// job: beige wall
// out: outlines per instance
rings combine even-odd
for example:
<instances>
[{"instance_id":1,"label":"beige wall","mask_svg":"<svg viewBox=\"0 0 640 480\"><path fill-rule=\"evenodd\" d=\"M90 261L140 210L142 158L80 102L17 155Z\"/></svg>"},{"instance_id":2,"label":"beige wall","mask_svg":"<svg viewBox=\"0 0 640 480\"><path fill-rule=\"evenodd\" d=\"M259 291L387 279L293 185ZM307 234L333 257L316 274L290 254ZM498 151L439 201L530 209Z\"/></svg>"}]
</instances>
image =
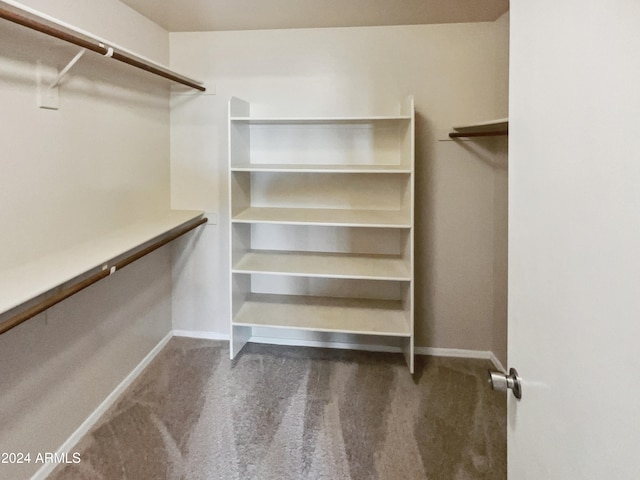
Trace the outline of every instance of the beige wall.
<instances>
[{"instance_id":1,"label":"beige wall","mask_svg":"<svg viewBox=\"0 0 640 480\"><path fill-rule=\"evenodd\" d=\"M36 108L36 62L39 58L46 66L63 67L78 50L0 19L0 144L3 150L0 159L0 269L8 267L107 232L113 228L169 208L169 105L167 84L118 62L109 61L87 52L60 87L60 109L56 111ZM171 255L167 247L0 336L0 452L55 452L104 399L171 329ZM25 3L164 63L168 57L168 33L115 0L80 2L30 0ZM42 465L0 465L0 479L27 478Z\"/></svg>"},{"instance_id":2,"label":"beige wall","mask_svg":"<svg viewBox=\"0 0 640 480\"><path fill-rule=\"evenodd\" d=\"M228 98L233 95L251 101L254 114L269 110L283 115L362 114L390 111L408 94L416 96L416 166L417 182L416 294L417 346L484 350L499 349L493 337L507 339L504 332L494 335L494 212L495 148L489 143L438 142L439 132L457 124L502 117L507 115L507 92L503 89L508 79L505 50L508 46L508 17L489 23L411 26L198 33L171 33L171 56L173 68L190 71L216 87L216 96L173 97L171 128L172 200L174 208L197 208L215 212L219 218L218 225L210 226L190 257L183 257L182 274L176 274L174 296L174 328L228 334L228 267L226 115Z\"/></svg>"}]
</instances>

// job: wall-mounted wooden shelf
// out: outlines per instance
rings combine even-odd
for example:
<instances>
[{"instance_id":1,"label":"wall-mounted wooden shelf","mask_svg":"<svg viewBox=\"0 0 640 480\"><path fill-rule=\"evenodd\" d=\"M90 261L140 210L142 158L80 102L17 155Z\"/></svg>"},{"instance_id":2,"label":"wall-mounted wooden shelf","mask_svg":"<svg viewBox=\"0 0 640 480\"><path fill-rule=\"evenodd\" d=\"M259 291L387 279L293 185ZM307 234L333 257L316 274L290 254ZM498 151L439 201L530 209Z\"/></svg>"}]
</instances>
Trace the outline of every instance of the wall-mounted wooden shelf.
<instances>
[{"instance_id":1,"label":"wall-mounted wooden shelf","mask_svg":"<svg viewBox=\"0 0 640 480\"><path fill-rule=\"evenodd\" d=\"M449 133L449 138L453 139L460 138L487 137L490 136L501 136L508 135L509 123L508 118L502 118L483 122L453 127L454 131Z\"/></svg>"},{"instance_id":2,"label":"wall-mounted wooden shelf","mask_svg":"<svg viewBox=\"0 0 640 480\"><path fill-rule=\"evenodd\" d=\"M3 333L94 283L104 278L145 255L206 222L202 211L170 211L162 216L133 224L113 231L94 239L42 257L34 255L34 260L14 268L0 271L0 333Z\"/></svg>"}]
</instances>

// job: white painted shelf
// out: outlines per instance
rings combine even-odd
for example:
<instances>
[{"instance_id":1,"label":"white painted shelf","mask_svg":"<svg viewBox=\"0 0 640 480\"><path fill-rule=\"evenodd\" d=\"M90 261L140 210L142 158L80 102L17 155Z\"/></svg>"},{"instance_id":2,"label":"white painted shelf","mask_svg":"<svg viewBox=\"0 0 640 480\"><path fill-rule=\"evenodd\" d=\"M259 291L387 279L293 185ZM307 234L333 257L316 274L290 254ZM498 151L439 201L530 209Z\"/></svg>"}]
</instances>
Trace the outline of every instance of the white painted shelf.
<instances>
[{"instance_id":1,"label":"white painted shelf","mask_svg":"<svg viewBox=\"0 0 640 480\"><path fill-rule=\"evenodd\" d=\"M114 260L139 250L169 234L173 231L202 217L203 211L170 211L164 215L125 226L89 241L72 245L63 250L42 256L34 254L33 261L0 272L0 314L3 314L59 287L93 272L99 271Z\"/></svg>"},{"instance_id":2,"label":"white painted shelf","mask_svg":"<svg viewBox=\"0 0 640 480\"><path fill-rule=\"evenodd\" d=\"M409 115L400 115L396 116L366 116L344 117L263 117L241 116L231 116L229 120L232 122L245 123L257 125L279 124L292 125L317 124L365 124L377 122L392 122L403 121L410 122L413 118Z\"/></svg>"},{"instance_id":3,"label":"white painted shelf","mask_svg":"<svg viewBox=\"0 0 640 480\"><path fill-rule=\"evenodd\" d=\"M233 266L232 273L257 273L315 277L405 281L411 281L411 271L407 262L399 256L312 252L251 251L244 254Z\"/></svg>"},{"instance_id":4,"label":"white painted shelf","mask_svg":"<svg viewBox=\"0 0 640 480\"><path fill-rule=\"evenodd\" d=\"M389 210L359 210L337 209L307 208L281 208L259 207L250 207L232 216L232 223L265 223L299 225L347 226L356 227L399 228L411 228L411 221L409 212L404 212Z\"/></svg>"},{"instance_id":5,"label":"white painted shelf","mask_svg":"<svg viewBox=\"0 0 640 480\"><path fill-rule=\"evenodd\" d=\"M320 332L345 334L358 344L357 336L397 337L412 372L414 364L413 306L414 302L413 254L414 158L414 101L410 96L401 104L400 114L387 116L283 117L251 116L248 102L233 97L229 104L230 281L231 319L230 355L233 359L255 335L285 338L293 331L304 331L305 339L317 339Z\"/></svg>"},{"instance_id":6,"label":"white painted shelf","mask_svg":"<svg viewBox=\"0 0 640 480\"><path fill-rule=\"evenodd\" d=\"M453 127L454 131L449 133L448 137L458 139L465 138L484 137L501 136L508 135L509 127L509 122L508 118L501 118L483 122Z\"/></svg>"},{"instance_id":7,"label":"white painted shelf","mask_svg":"<svg viewBox=\"0 0 640 480\"><path fill-rule=\"evenodd\" d=\"M453 127L454 130L462 132L480 132L507 129L509 125L509 121L508 118L502 118L498 119L494 119L482 122L479 122L471 124L457 126Z\"/></svg>"},{"instance_id":8,"label":"white painted shelf","mask_svg":"<svg viewBox=\"0 0 640 480\"><path fill-rule=\"evenodd\" d=\"M231 172L266 172L289 173L303 172L314 173L378 173L385 174L389 173L410 174L411 170L409 166L393 165L375 165L365 164L361 165L311 164L245 164L243 165L236 165L231 167Z\"/></svg>"},{"instance_id":9,"label":"white painted shelf","mask_svg":"<svg viewBox=\"0 0 640 480\"><path fill-rule=\"evenodd\" d=\"M411 337L412 333L402 304L398 301L353 299L345 298L251 294L243 304L233 321L233 325L249 327L268 327L326 332L407 337Z\"/></svg>"}]
</instances>

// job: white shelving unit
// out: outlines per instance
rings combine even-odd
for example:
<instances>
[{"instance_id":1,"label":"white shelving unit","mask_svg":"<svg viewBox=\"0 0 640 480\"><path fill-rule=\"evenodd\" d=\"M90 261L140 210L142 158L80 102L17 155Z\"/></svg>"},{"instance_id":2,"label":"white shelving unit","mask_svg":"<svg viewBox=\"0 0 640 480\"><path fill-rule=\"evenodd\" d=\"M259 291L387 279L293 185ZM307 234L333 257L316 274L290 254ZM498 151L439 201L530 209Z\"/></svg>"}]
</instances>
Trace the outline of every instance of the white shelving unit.
<instances>
[{"instance_id":1,"label":"white shelving unit","mask_svg":"<svg viewBox=\"0 0 640 480\"><path fill-rule=\"evenodd\" d=\"M368 342L401 347L412 373L414 352L414 239L414 99L408 96L394 115L354 117L251 117L249 103L234 97L229 102L229 146L231 329L231 358L235 357L257 331L267 329L270 338L287 337L285 332L300 331L368 337Z\"/></svg>"}]
</instances>

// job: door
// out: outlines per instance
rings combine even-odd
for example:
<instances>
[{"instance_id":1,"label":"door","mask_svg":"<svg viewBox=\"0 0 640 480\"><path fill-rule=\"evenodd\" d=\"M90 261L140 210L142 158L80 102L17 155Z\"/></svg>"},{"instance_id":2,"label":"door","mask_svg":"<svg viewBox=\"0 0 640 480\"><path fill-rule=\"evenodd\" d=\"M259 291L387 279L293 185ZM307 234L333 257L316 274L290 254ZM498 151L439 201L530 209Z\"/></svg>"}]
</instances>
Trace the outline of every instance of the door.
<instances>
[{"instance_id":1,"label":"door","mask_svg":"<svg viewBox=\"0 0 640 480\"><path fill-rule=\"evenodd\" d=\"M519 402L509 394L508 413L508 466L509 480L640 479L640 1L636 0L512 0L510 17L509 260L509 366L516 367L523 381L523 397Z\"/></svg>"}]
</instances>

